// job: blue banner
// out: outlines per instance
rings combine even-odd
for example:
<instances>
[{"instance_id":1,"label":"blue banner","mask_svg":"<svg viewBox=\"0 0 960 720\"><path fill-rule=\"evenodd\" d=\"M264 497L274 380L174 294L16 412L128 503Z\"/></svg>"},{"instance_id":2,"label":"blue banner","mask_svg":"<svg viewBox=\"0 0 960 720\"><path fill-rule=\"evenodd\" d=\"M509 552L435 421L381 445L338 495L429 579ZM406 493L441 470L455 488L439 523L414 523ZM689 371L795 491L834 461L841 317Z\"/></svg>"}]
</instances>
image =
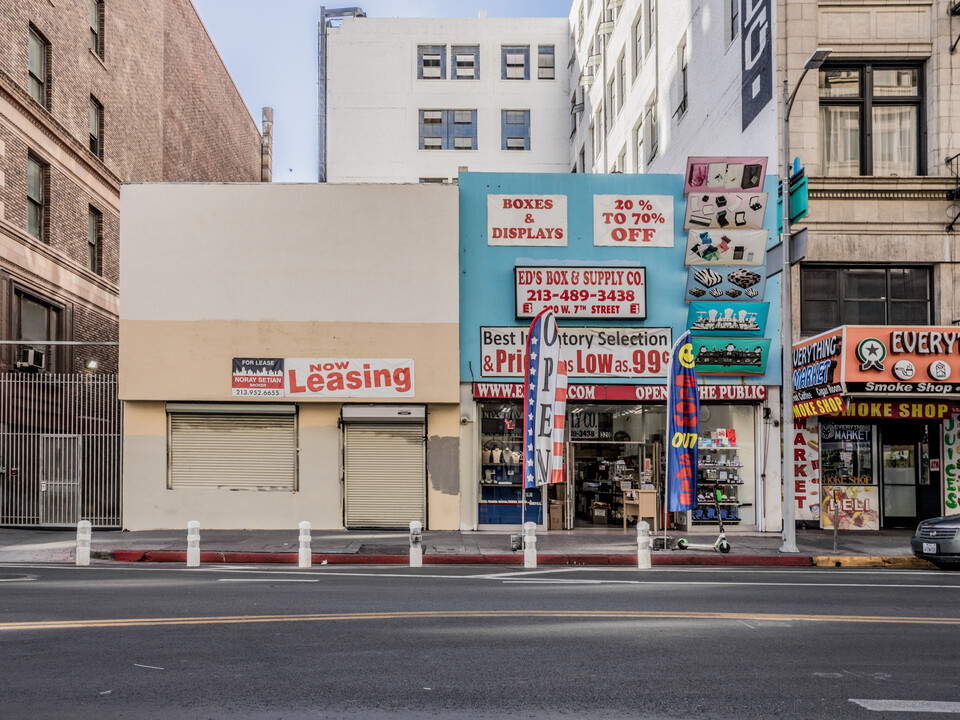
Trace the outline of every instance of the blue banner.
<instances>
[{"instance_id":1,"label":"blue banner","mask_svg":"<svg viewBox=\"0 0 960 720\"><path fill-rule=\"evenodd\" d=\"M667 424L667 477L668 511L673 512L690 510L696 506L698 453L699 398L692 339L689 330L675 343L671 356L668 375Z\"/></svg>"}]
</instances>

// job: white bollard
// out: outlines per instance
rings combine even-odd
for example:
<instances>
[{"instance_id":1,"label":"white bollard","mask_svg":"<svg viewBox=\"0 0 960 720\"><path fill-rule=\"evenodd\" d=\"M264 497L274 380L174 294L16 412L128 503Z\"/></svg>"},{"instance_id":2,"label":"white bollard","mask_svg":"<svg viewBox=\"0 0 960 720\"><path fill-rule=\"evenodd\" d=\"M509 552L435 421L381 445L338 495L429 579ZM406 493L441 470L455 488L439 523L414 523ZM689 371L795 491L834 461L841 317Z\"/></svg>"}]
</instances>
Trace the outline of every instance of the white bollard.
<instances>
[{"instance_id":1,"label":"white bollard","mask_svg":"<svg viewBox=\"0 0 960 720\"><path fill-rule=\"evenodd\" d=\"M419 521L410 521L409 526L410 537L409 538L410 544L409 567L422 567L422 558L423 554L422 545L422 523Z\"/></svg>"},{"instance_id":2,"label":"white bollard","mask_svg":"<svg viewBox=\"0 0 960 720\"><path fill-rule=\"evenodd\" d=\"M299 548L298 563L300 568L310 568L312 563L311 544L311 524L307 521L303 521L299 523Z\"/></svg>"},{"instance_id":3,"label":"white bollard","mask_svg":"<svg viewBox=\"0 0 960 720\"><path fill-rule=\"evenodd\" d=\"M649 524L645 521L641 521L637 523L638 569L651 569L651 538L649 530Z\"/></svg>"},{"instance_id":4,"label":"white bollard","mask_svg":"<svg viewBox=\"0 0 960 720\"><path fill-rule=\"evenodd\" d=\"M92 535L91 525L90 521L84 520L78 522L77 531L76 558L76 566L89 566L90 562L91 543Z\"/></svg>"},{"instance_id":5,"label":"white bollard","mask_svg":"<svg viewBox=\"0 0 960 720\"><path fill-rule=\"evenodd\" d=\"M525 522L523 528L524 568L533 569L537 568L536 531L536 524L533 522Z\"/></svg>"},{"instance_id":6,"label":"white bollard","mask_svg":"<svg viewBox=\"0 0 960 720\"><path fill-rule=\"evenodd\" d=\"M188 525L187 550L187 567L200 567L200 525L198 521L190 521Z\"/></svg>"}]
</instances>

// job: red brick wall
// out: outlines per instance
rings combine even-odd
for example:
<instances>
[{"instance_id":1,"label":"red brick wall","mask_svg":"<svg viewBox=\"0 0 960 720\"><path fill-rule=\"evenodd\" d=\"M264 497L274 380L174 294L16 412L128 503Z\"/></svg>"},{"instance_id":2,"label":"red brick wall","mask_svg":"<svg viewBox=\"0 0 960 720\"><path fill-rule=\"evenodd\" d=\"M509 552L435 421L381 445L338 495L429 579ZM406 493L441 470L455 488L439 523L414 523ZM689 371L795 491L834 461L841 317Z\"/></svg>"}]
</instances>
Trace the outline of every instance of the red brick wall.
<instances>
[{"instance_id":1,"label":"red brick wall","mask_svg":"<svg viewBox=\"0 0 960 720\"><path fill-rule=\"evenodd\" d=\"M63 267L50 277L42 277L12 261L0 261L0 335L11 340L14 326L12 295L16 287L30 287L38 296L64 308L62 339L105 341L118 339L118 318L112 313L66 291L63 273L74 273L69 285L93 281L102 293L104 287L87 272L87 213L91 204L103 214L102 277L115 294L119 278L119 181L259 181L261 161L259 132L189 0L106 0L103 58L89 51L89 0L4 0L0 2L0 95L40 117L39 123L23 128L12 127L8 117L0 116L0 241L6 244L23 242L26 225L26 157L30 150L49 163L49 220L46 240ZM28 95L28 36L31 23L50 43L49 111L39 109ZM89 99L92 94L103 106L103 161L88 152ZM61 370L80 369L92 349L63 350ZM97 351L101 371L116 372L116 351L100 347ZM0 371L10 368L14 359L12 348L0 346ZM46 136L42 142L25 138L39 129Z\"/></svg>"},{"instance_id":2,"label":"red brick wall","mask_svg":"<svg viewBox=\"0 0 960 720\"><path fill-rule=\"evenodd\" d=\"M260 133L192 4L185 0L166 2L164 18L165 32L163 82L164 104L164 179L182 181L239 181L258 182L260 178Z\"/></svg>"}]
</instances>

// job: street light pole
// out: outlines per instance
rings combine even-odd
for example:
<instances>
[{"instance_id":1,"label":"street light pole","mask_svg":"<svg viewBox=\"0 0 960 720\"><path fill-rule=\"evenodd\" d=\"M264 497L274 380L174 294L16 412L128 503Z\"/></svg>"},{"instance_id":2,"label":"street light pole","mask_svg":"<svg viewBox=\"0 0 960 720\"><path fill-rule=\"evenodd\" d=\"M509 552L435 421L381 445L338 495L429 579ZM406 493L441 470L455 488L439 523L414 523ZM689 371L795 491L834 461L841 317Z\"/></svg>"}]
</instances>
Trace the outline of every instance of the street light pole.
<instances>
[{"instance_id":1,"label":"street light pole","mask_svg":"<svg viewBox=\"0 0 960 720\"><path fill-rule=\"evenodd\" d=\"M781 552L797 554L795 512L795 484L792 451L793 405L793 373L792 350L793 335L792 320L792 246L790 214L790 180L791 176L789 118L796 95L807 72L821 66L832 50L818 48L804 64L802 73L792 93L788 92L787 72L784 72L782 119L782 161L781 170L782 204L782 226L781 243L783 255L783 266L781 274L781 304L782 326L781 334L782 370L782 402L781 427L783 442L782 458L783 524Z\"/></svg>"}]
</instances>

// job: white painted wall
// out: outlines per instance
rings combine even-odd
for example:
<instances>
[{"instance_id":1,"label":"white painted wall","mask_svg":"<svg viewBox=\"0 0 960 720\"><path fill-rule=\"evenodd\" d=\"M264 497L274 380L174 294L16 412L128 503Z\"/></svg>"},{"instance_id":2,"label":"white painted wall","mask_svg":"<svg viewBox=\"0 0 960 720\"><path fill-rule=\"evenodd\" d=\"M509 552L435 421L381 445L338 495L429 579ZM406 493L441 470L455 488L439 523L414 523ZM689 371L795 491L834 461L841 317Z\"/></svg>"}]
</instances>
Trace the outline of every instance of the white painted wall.
<instances>
[{"instance_id":1,"label":"white painted wall","mask_svg":"<svg viewBox=\"0 0 960 720\"><path fill-rule=\"evenodd\" d=\"M564 18L516 19L400 19L350 18L328 33L328 181L332 183L373 182L418 182L421 177L456 179L459 167L466 166L470 171L525 172L566 172L570 130L568 94L569 29ZM419 109L474 109L478 110L478 150L419 150ZM531 149L527 151L501 151L501 109L531 110ZM417 80L417 45L447 45L447 80ZM480 77L476 80L449 79L450 45L480 45ZM530 45L530 80L501 80L501 45ZM555 80L537 80L537 45L555 45Z\"/></svg>"}]
</instances>

